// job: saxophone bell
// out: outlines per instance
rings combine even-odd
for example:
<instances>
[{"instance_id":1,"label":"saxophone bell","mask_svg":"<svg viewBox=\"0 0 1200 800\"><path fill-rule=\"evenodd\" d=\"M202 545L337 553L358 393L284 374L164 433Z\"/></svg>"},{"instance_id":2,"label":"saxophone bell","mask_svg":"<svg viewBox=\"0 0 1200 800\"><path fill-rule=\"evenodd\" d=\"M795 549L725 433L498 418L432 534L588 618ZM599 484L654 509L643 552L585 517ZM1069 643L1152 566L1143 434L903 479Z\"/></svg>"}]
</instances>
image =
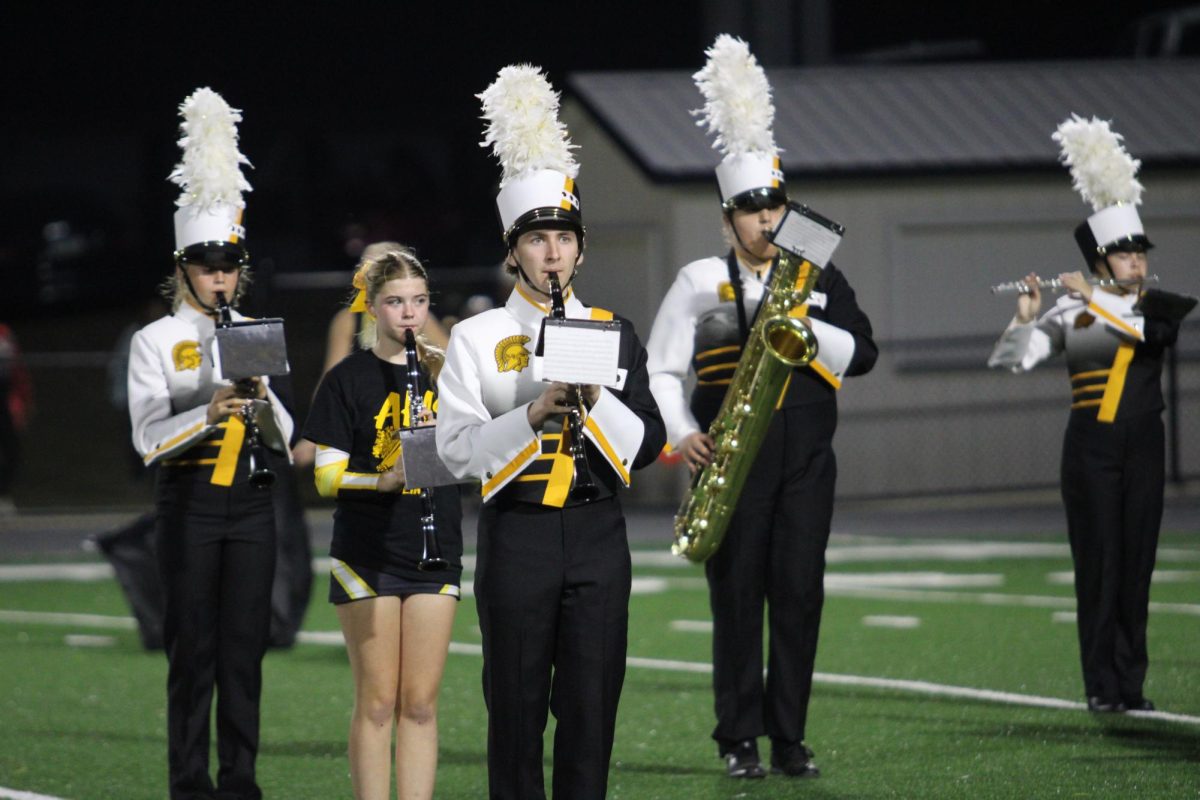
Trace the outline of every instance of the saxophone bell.
<instances>
[{"instance_id":1,"label":"saxophone bell","mask_svg":"<svg viewBox=\"0 0 1200 800\"><path fill-rule=\"evenodd\" d=\"M764 323L761 334L765 346L772 356L781 362L793 367L807 366L816 357L818 350L817 338L810 327L797 318L786 316L770 318Z\"/></svg>"}]
</instances>

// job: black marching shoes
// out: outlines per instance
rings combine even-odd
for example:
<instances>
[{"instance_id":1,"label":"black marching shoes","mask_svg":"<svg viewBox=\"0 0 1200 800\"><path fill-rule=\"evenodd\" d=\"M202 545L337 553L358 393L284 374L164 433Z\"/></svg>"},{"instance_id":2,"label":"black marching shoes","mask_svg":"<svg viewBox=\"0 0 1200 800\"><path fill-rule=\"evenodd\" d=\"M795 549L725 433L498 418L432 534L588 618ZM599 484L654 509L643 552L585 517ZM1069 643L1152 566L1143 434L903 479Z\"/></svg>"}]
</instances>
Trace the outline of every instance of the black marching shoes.
<instances>
[{"instance_id":1,"label":"black marching shoes","mask_svg":"<svg viewBox=\"0 0 1200 800\"><path fill-rule=\"evenodd\" d=\"M1118 699L1113 699L1096 696L1089 696L1087 699L1087 707L1088 711L1098 713L1120 713L1127 710L1125 703Z\"/></svg>"},{"instance_id":2,"label":"black marching shoes","mask_svg":"<svg viewBox=\"0 0 1200 800\"><path fill-rule=\"evenodd\" d=\"M734 778L747 778L756 779L765 778L767 774L761 763L758 752L756 740L752 739L746 739L731 745L721 745L719 756L725 761L728 776Z\"/></svg>"},{"instance_id":3,"label":"black marching shoes","mask_svg":"<svg viewBox=\"0 0 1200 800\"><path fill-rule=\"evenodd\" d=\"M800 741L795 743L773 743L771 761L772 773L785 775L790 777L811 778L819 777L820 771L812 760L814 752Z\"/></svg>"},{"instance_id":4,"label":"black marching shoes","mask_svg":"<svg viewBox=\"0 0 1200 800\"><path fill-rule=\"evenodd\" d=\"M1140 696L1136 698L1125 698L1123 702L1126 709L1130 711L1154 711L1156 708L1153 702L1144 696Z\"/></svg>"}]
</instances>

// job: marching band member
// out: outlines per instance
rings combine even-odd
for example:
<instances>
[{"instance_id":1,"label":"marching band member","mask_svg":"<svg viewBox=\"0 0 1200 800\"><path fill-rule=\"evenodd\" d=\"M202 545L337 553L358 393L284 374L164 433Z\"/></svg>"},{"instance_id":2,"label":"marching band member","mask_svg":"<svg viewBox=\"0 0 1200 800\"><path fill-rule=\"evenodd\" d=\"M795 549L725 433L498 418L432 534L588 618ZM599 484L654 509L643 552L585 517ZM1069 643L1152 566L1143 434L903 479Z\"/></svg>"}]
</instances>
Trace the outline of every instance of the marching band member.
<instances>
[{"instance_id":1,"label":"marching band member","mask_svg":"<svg viewBox=\"0 0 1200 800\"><path fill-rule=\"evenodd\" d=\"M359 339L364 347L335 365L320 383L303 435L317 444L315 478L320 495L337 499L331 552L333 563L330 592L345 638L355 685L355 701L349 736L350 773L356 800L385 800L390 793L393 727L397 797L432 798L437 764L437 700L458 599L462 551L460 498L457 485L431 489L436 535L447 563L441 568L422 565L424 500L419 489L407 489L397 432L416 423L407 384L406 330L419 335L429 318L428 275L411 250L399 246L365 257L353 279L358 292L350 310L367 314ZM422 375L423 409L436 412L437 402L433 387L443 354L418 335L415 344Z\"/></svg>"},{"instance_id":2,"label":"marching band member","mask_svg":"<svg viewBox=\"0 0 1200 800\"><path fill-rule=\"evenodd\" d=\"M557 119L558 97L538 67L506 66L481 97L488 126L486 137L504 168L497 204L507 249L506 267L518 280L505 305L459 322L453 329L439 382L441 417L437 430L438 451L451 472L481 480L482 494L475 590L484 648L484 694L488 709L488 766L491 798L544 798L542 742L548 709L558 718L554 746L553 795L581 800L605 797L618 701L624 680L631 564L617 487L629 484L631 471L653 461L664 444L663 426L648 386L644 350L628 320L621 320L619 375L616 387L582 386L580 399L566 383L541 383L537 344L542 324L551 310L551 274L560 281L566 318L612 320L612 313L582 303L571 288L583 258L584 229L575 177L578 171L564 127ZM571 438L558 422L581 401L586 465L577 464L569 454ZM593 477L600 496L586 503L571 495L572 478L582 466Z\"/></svg>"},{"instance_id":3,"label":"marching band member","mask_svg":"<svg viewBox=\"0 0 1200 800\"><path fill-rule=\"evenodd\" d=\"M989 366L1020 372L1065 351L1073 397L1063 447L1060 481L1074 566L1081 662L1088 709L1098 712L1154 709L1142 692L1148 663L1146 632L1150 586L1163 507L1164 463L1163 399L1160 382L1165 347L1174 345L1179 330L1178 296L1152 290L1141 303L1140 283L1147 275L1147 250L1151 248L1136 208L1143 188L1135 177L1140 162L1132 160L1106 121L1071 116L1054 133L1078 190L1095 212L1075 229L1075 239L1093 276L1132 284L1100 288L1090 284L1081 271L1058 276L1068 293L1038 320L1042 299L1036 274L1025 278L1029 290L1018 297L1017 313L989 356Z\"/></svg>"},{"instance_id":4,"label":"marching band member","mask_svg":"<svg viewBox=\"0 0 1200 800\"><path fill-rule=\"evenodd\" d=\"M717 722L713 735L730 777L761 778L767 774L758 756L757 738L765 733L771 740L773 771L808 778L819 774L804 738L823 597L824 553L830 531L836 471L832 440L837 420L836 393L845 377L868 373L878 356L870 325L844 275L830 263L823 271L801 313L819 342L819 356L807 367L794 369L780 397L770 398L761 413L774 413L769 431L752 467L722 545L706 563L713 620L714 693ZM668 438L693 472L711 463L714 443L706 431L719 410L779 251L765 236L780 222L788 199L771 128L775 113L766 76L743 41L722 34L707 52L707 66L693 77L706 99L704 118L727 154L716 170L722 204L724 232L731 248L725 257L708 257L683 266L659 309L648 343L651 388L666 420ZM762 661L763 601L769 605L769 657L765 686ZM691 368L697 383L689 401L684 389Z\"/></svg>"},{"instance_id":5,"label":"marching band member","mask_svg":"<svg viewBox=\"0 0 1200 800\"><path fill-rule=\"evenodd\" d=\"M240 172L236 124L242 117L211 89L201 87L181 104L184 157L170 178L183 188L175 215L176 269L165 290L173 312L141 329L132 339L127 379L133 443L147 465L158 464L156 484L156 549L165 597L164 641L168 657L168 732L170 797L174 800L217 797L261 798L254 771L258 744L262 658L268 642L270 603L276 549L272 492L250 485L246 419L256 423L264 445L285 454L294 424L263 376L236 388L214 371L215 327L220 293L233 305L248 281L241 191L251 189ZM209 773L209 721L214 685L216 689L217 752L220 764L215 787Z\"/></svg>"}]
</instances>

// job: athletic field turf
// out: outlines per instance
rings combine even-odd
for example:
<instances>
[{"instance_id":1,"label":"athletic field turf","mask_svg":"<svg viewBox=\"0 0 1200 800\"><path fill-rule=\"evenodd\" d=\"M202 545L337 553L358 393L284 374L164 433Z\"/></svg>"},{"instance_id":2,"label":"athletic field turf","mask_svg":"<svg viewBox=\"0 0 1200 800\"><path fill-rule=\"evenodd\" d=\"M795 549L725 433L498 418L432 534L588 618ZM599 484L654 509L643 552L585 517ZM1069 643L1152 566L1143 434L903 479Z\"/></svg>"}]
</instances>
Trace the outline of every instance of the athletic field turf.
<instances>
[{"instance_id":1,"label":"athletic field turf","mask_svg":"<svg viewBox=\"0 0 1200 800\"><path fill-rule=\"evenodd\" d=\"M1152 596L1148 694L1162 712L1095 716L1082 709L1068 552L1058 536L911 540L834 537L829 550L828 591L808 733L823 775L813 782L775 776L753 783L726 779L710 738L708 601L701 570L667 556L662 548L635 550L629 662L612 765L609 797L630 799L675 798L1200 798L1200 532L1164 534ZM165 797L165 657L141 651L122 595L102 563L74 556L71 564L0 563L0 798L136 799ZM335 618L324 599L327 577L319 574L302 643L266 658L260 779L268 798L349 798L344 743L353 689ZM475 608L468 589L459 609L440 707L441 753L437 797L486 797L485 726Z\"/></svg>"}]
</instances>

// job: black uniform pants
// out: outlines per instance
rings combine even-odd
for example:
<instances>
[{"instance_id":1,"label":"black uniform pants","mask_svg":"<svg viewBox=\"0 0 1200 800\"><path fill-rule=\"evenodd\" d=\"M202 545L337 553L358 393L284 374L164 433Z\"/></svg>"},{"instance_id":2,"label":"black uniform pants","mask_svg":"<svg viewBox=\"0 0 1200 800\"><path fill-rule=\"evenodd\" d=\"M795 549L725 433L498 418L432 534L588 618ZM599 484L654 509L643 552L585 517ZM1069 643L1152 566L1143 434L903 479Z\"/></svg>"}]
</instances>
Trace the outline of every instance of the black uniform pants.
<instances>
[{"instance_id":1,"label":"black uniform pants","mask_svg":"<svg viewBox=\"0 0 1200 800\"><path fill-rule=\"evenodd\" d=\"M1155 412L1112 423L1102 423L1080 412L1071 414L1064 441L1061 480L1074 568L1080 654L1086 696L1112 700L1141 701L1148 661L1146 635L1150 586L1162 516L1165 469L1164 430L1160 414Z\"/></svg>"},{"instance_id":2,"label":"black uniform pants","mask_svg":"<svg viewBox=\"0 0 1200 800\"><path fill-rule=\"evenodd\" d=\"M798 743L804 738L824 593L825 550L830 532L836 475L832 438L837 422L836 402L830 401L777 410L742 492L723 544L706 564L713 621L714 696L717 724L712 737L724 746L766 734L776 743ZM764 686L762 656L764 601L768 605L769 639L767 675Z\"/></svg>"},{"instance_id":3,"label":"black uniform pants","mask_svg":"<svg viewBox=\"0 0 1200 800\"><path fill-rule=\"evenodd\" d=\"M554 744L553 797L563 800L586 800L605 797L617 709L625 672L631 568L624 518L615 497L583 506L560 509L537 505L499 501L485 505L481 512L475 590L483 642L483 691L488 710L489 797L510 800L544 799L543 736L549 709L557 720Z\"/></svg>"},{"instance_id":4,"label":"black uniform pants","mask_svg":"<svg viewBox=\"0 0 1200 800\"><path fill-rule=\"evenodd\" d=\"M274 516L271 493L242 484L218 488L182 470L159 469L157 497L156 547L165 596L164 641L168 657L168 756L171 800L202 798L261 798L255 777L261 686L261 663L267 641L275 551ZM217 692L216 714L219 767L215 789L209 774L210 717L214 684Z\"/></svg>"}]
</instances>

